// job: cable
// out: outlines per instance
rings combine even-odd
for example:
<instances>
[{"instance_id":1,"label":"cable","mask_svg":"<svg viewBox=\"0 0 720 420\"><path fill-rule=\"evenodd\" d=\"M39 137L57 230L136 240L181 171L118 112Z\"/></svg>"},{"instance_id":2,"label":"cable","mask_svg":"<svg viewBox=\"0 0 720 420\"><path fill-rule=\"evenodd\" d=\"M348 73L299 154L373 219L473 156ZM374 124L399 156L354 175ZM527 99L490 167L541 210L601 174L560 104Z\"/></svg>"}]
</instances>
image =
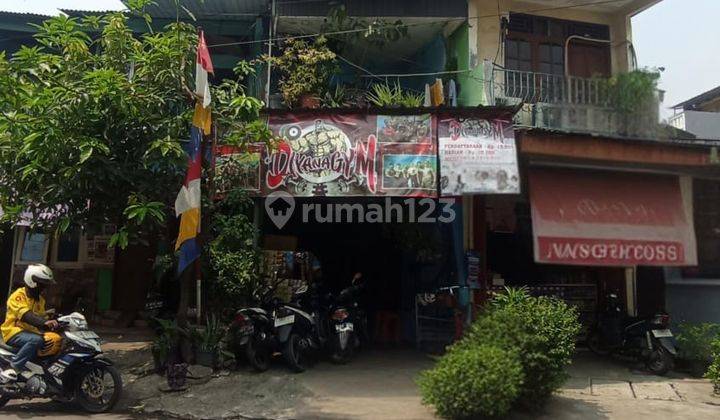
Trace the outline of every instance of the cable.
<instances>
[{"instance_id":1,"label":"cable","mask_svg":"<svg viewBox=\"0 0 720 420\"><path fill-rule=\"evenodd\" d=\"M381 78L384 77L413 77L428 76L448 74L456 74L470 72L475 69L464 69L466 70L444 71L433 72L417 73L411 73L389 74L377 74L372 76ZM360 76L363 77L370 77L368 76Z\"/></svg>"},{"instance_id":2,"label":"cable","mask_svg":"<svg viewBox=\"0 0 720 420\"><path fill-rule=\"evenodd\" d=\"M260 40L246 41L208 45L208 48L237 45L243 45L259 43L271 43L293 39L313 38L318 36L339 35L354 33L364 32L368 30L370 26L366 27L322 33L308 34L301 35L280 37ZM523 11L518 11L517 13L531 14L533 13L569 9L587 6L602 5L623 2L626 0L602 0L598 1L562 6L548 7ZM471 17L461 17L444 19L445 22L456 21L460 20L465 21L476 20L484 18L501 17L501 14L490 14L488 15L482 15ZM437 20L434 21L409 23L400 25L406 27L418 26L430 24L436 24ZM382 29L396 27L399 25L393 24L376 27Z\"/></svg>"}]
</instances>

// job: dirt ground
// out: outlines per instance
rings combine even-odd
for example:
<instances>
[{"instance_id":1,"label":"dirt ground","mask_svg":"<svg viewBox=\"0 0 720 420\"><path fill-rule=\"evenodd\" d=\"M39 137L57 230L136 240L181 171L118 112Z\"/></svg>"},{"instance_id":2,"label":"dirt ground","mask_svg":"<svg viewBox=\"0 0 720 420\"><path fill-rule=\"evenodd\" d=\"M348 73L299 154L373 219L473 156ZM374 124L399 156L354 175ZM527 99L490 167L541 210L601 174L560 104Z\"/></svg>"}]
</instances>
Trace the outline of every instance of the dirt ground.
<instances>
[{"instance_id":1,"label":"dirt ground","mask_svg":"<svg viewBox=\"0 0 720 420\"><path fill-rule=\"evenodd\" d=\"M143 411L154 415L202 418L324 419L436 419L432 409L422 405L414 380L421 370L431 367L433 362L430 357L412 350L366 351L350 364L337 366L323 361L303 374L291 374L279 361L268 373L256 374L247 371L229 372L205 384L193 387L185 394L170 394L144 400ZM693 418L698 419L720 419L720 398L711 396L712 388L709 382L674 373L668 377L658 377L646 373L632 362L598 358L585 351L579 351L569 369L570 379L541 412L513 412L508 418L512 420L541 419L565 420L584 419L613 419L624 420ZM163 380L153 376L157 386Z\"/></svg>"},{"instance_id":2,"label":"dirt ground","mask_svg":"<svg viewBox=\"0 0 720 420\"><path fill-rule=\"evenodd\" d=\"M236 371L221 371L211 376L209 371L199 371L187 391L176 393L160 392L166 381L160 376L142 374L151 366L148 343L122 342L108 344L109 355L122 368L125 385L124 397L115 413L89 417L110 420L133 418L194 418L309 419L404 419L420 420L436 418L431 408L422 405L414 380L421 370L431 367L433 362L430 357L412 350L367 351L361 354L347 366L321 362L303 374L291 374L279 360L268 372L259 375L246 368ZM706 381L675 373L666 378L650 375L631 362L597 358L585 351L579 351L569 369L570 379L541 412L513 412L507 418L511 420L545 419L549 420L600 419L634 420L651 419L720 419L720 398L711 396L712 386ZM41 400L12 402L0 413L0 418L87 418L74 407Z\"/></svg>"}]
</instances>

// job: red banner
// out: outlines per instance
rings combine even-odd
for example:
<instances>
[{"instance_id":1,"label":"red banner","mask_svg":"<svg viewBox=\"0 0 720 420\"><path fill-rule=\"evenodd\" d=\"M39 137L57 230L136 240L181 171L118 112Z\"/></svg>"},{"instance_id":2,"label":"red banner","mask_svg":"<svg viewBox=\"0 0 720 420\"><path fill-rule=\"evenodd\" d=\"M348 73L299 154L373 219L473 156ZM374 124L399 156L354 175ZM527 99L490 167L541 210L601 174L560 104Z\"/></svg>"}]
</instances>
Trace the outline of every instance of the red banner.
<instances>
[{"instance_id":1,"label":"red banner","mask_svg":"<svg viewBox=\"0 0 720 420\"><path fill-rule=\"evenodd\" d=\"M272 151L263 145L256 145L244 153L228 147L219 147L216 170L218 190L222 192L236 186L254 191L259 195L265 196L275 191L284 191L296 196L404 196L437 197L437 159L433 136L433 119L430 114L393 116L351 114L347 115L287 114L269 116L269 127L281 141Z\"/></svg>"},{"instance_id":2,"label":"red banner","mask_svg":"<svg viewBox=\"0 0 720 420\"><path fill-rule=\"evenodd\" d=\"M697 264L696 247L692 212L691 183L677 177L636 174L533 168L530 172L530 194L536 262L577 265L620 266L650 265L655 266L684 266Z\"/></svg>"}]
</instances>

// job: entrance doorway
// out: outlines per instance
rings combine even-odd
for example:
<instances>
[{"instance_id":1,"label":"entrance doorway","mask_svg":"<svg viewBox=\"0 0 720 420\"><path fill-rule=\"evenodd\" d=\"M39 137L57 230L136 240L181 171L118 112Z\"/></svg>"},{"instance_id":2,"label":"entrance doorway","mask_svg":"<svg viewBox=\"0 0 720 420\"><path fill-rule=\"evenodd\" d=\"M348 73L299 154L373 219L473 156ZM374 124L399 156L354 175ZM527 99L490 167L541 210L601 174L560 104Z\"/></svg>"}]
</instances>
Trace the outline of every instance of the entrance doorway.
<instances>
[{"instance_id":1,"label":"entrance doorway","mask_svg":"<svg viewBox=\"0 0 720 420\"><path fill-rule=\"evenodd\" d=\"M368 315L369 337L373 343L382 346L396 346L415 342L415 304L417 294L435 291L442 287L458 284L454 259L453 225L446 223L401 223L394 221L389 223L345 222L335 220L331 223L320 223L313 218L303 223L301 212L296 211L286 225L280 230L266 217L261 224L263 239L261 245L264 250L309 252L315 257L320 268L318 286L322 291L335 294L344 288L350 286L355 273L361 273L366 288L360 301ZM343 199L343 204L367 206L371 204L385 205L385 199L367 198ZM325 215L325 206L338 203L329 199L314 198L311 203L319 205ZM304 203L310 203L310 199L297 199L296 207L302 207ZM406 204L399 198L398 203Z\"/></svg>"}]
</instances>

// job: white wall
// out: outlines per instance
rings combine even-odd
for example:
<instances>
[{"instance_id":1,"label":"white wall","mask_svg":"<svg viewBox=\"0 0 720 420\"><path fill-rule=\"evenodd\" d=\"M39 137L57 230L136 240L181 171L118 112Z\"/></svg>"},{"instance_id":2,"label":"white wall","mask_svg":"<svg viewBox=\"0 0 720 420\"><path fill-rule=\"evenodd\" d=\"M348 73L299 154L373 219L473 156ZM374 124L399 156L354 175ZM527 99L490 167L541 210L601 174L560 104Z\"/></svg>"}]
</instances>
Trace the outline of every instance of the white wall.
<instances>
[{"instance_id":1,"label":"white wall","mask_svg":"<svg viewBox=\"0 0 720 420\"><path fill-rule=\"evenodd\" d=\"M677 128L690 132L701 139L713 139L720 140L720 113L697 111L685 111L670 118L670 123Z\"/></svg>"}]
</instances>

